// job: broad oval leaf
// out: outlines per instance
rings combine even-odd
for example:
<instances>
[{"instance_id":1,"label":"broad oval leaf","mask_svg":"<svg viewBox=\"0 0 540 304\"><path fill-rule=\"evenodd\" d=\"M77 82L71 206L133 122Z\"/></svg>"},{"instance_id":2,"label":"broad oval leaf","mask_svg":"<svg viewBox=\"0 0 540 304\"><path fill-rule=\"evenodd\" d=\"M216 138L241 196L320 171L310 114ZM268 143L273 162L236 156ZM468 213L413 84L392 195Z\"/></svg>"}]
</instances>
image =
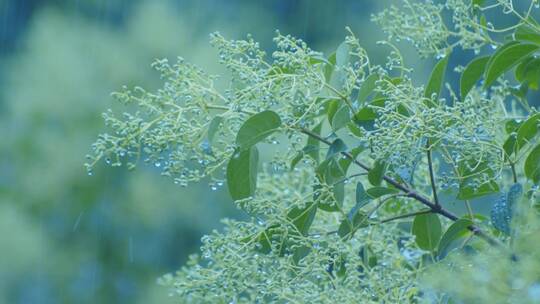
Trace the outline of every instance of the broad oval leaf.
<instances>
[{"instance_id":1,"label":"broad oval leaf","mask_svg":"<svg viewBox=\"0 0 540 304\"><path fill-rule=\"evenodd\" d=\"M226 173L229 192L233 200L239 200L247 198L253 195L255 191L257 183L258 151L255 145L246 150L236 151L228 162Z\"/></svg>"},{"instance_id":2,"label":"broad oval leaf","mask_svg":"<svg viewBox=\"0 0 540 304\"><path fill-rule=\"evenodd\" d=\"M320 142L316 139L308 135L306 146L302 150L298 152L296 156L292 159L290 169L293 170L301 159L306 155L310 156L318 165L319 159ZM320 135L322 127L322 122L317 125L310 131L315 134Z\"/></svg>"},{"instance_id":3,"label":"broad oval leaf","mask_svg":"<svg viewBox=\"0 0 540 304\"><path fill-rule=\"evenodd\" d=\"M527 43L518 43L512 42L509 44L502 47L496 52L488 63L485 74L485 88L489 87L493 82L507 71L519 63L525 58L540 48L539 45Z\"/></svg>"},{"instance_id":4,"label":"broad oval leaf","mask_svg":"<svg viewBox=\"0 0 540 304\"><path fill-rule=\"evenodd\" d=\"M344 105L336 111L332 118L331 123L332 129L334 132L339 130L348 124L351 119L351 115L350 112L349 107Z\"/></svg>"},{"instance_id":5,"label":"broad oval leaf","mask_svg":"<svg viewBox=\"0 0 540 304\"><path fill-rule=\"evenodd\" d=\"M442 87L443 83L449 56L446 56L438 62L435 66L431 74L427 85L424 92L424 97L431 99L434 94L437 96L440 94Z\"/></svg>"},{"instance_id":6,"label":"broad oval leaf","mask_svg":"<svg viewBox=\"0 0 540 304\"><path fill-rule=\"evenodd\" d=\"M255 114L245 121L238 131L236 138L236 144L243 150L247 149L252 146L263 140L277 130L281 125L281 120L278 114L272 111L268 110Z\"/></svg>"},{"instance_id":7,"label":"broad oval leaf","mask_svg":"<svg viewBox=\"0 0 540 304\"><path fill-rule=\"evenodd\" d=\"M315 138L308 136L306 148L305 146L304 150L305 148L305 153L315 160L318 164L319 160L320 141ZM321 134L322 126L322 122L321 122L311 130L314 134L320 135Z\"/></svg>"},{"instance_id":8,"label":"broad oval leaf","mask_svg":"<svg viewBox=\"0 0 540 304\"><path fill-rule=\"evenodd\" d=\"M442 230L440 221L437 215L433 213L428 213L426 214L420 214L415 217L413 222L412 229L412 233L416 238L416 242L419 248L424 249L422 250L432 251L437 248L439 241L441 237Z\"/></svg>"},{"instance_id":9,"label":"broad oval leaf","mask_svg":"<svg viewBox=\"0 0 540 304\"><path fill-rule=\"evenodd\" d=\"M343 204L344 196L344 182L342 182L348 168L343 166L339 161L334 158L328 158L322 162L316 169L316 175L320 182L332 186L332 195L319 202L319 208L323 210L331 212L338 211ZM314 200L319 200L318 190L321 186L316 184L315 189Z\"/></svg>"},{"instance_id":10,"label":"broad oval leaf","mask_svg":"<svg viewBox=\"0 0 540 304\"><path fill-rule=\"evenodd\" d=\"M499 192L499 185L494 179L490 179L479 185L474 178L480 174L486 175L488 177L494 177L495 174L487 162L476 163L476 161L469 162L461 161L458 166L459 175L464 177L459 184L459 191L457 197L460 200L468 200L490 194Z\"/></svg>"},{"instance_id":11,"label":"broad oval leaf","mask_svg":"<svg viewBox=\"0 0 540 304\"><path fill-rule=\"evenodd\" d=\"M539 144L531 151L525 161L524 166L524 172L527 178L528 178L536 184L540 184L540 144Z\"/></svg>"},{"instance_id":12,"label":"broad oval leaf","mask_svg":"<svg viewBox=\"0 0 540 304\"><path fill-rule=\"evenodd\" d=\"M306 204L305 208L300 208L296 207L292 209L288 212L287 217L292 223L300 234L307 235L315 217L317 209L317 205L311 202Z\"/></svg>"},{"instance_id":13,"label":"broad oval leaf","mask_svg":"<svg viewBox=\"0 0 540 304\"><path fill-rule=\"evenodd\" d=\"M504 143L503 145L503 149L505 153L505 158L509 158L515 151L516 144L517 140L516 141L517 137L516 134L510 134Z\"/></svg>"},{"instance_id":14,"label":"broad oval leaf","mask_svg":"<svg viewBox=\"0 0 540 304\"><path fill-rule=\"evenodd\" d=\"M338 235L343 238L347 238L351 237L354 232L359 228L367 226L369 223L367 214L360 212L356 212L352 217L348 217L343 220L340 225L338 229Z\"/></svg>"},{"instance_id":15,"label":"broad oval leaf","mask_svg":"<svg viewBox=\"0 0 540 304\"><path fill-rule=\"evenodd\" d=\"M398 189L382 187L374 187L366 190L367 194L372 198L377 198L386 195L394 194L399 193L399 190Z\"/></svg>"},{"instance_id":16,"label":"broad oval leaf","mask_svg":"<svg viewBox=\"0 0 540 304\"><path fill-rule=\"evenodd\" d=\"M517 132L517 142L516 151L518 151L524 146L531 141L531 140L538 132L538 126L540 123L540 113L536 113L538 114L533 115L526 120L519 128Z\"/></svg>"},{"instance_id":17,"label":"broad oval leaf","mask_svg":"<svg viewBox=\"0 0 540 304\"><path fill-rule=\"evenodd\" d=\"M377 160L374 164L373 168L368 172L368 179L370 183L374 186L379 186L381 183L383 179L386 169L386 165L385 161Z\"/></svg>"},{"instance_id":18,"label":"broad oval leaf","mask_svg":"<svg viewBox=\"0 0 540 304\"><path fill-rule=\"evenodd\" d=\"M328 83L330 83L332 78L332 75L334 71L336 62L336 53L334 52L328 56L328 63L325 65L324 70L325 81Z\"/></svg>"},{"instance_id":19,"label":"broad oval leaf","mask_svg":"<svg viewBox=\"0 0 540 304\"><path fill-rule=\"evenodd\" d=\"M342 42L338 47L336 51L336 65L339 66L344 66L348 64L350 60L350 45L346 42Z\"/></svg>"},{"instance_id":20,"label":"broad oval leaf","mask_svg":"<svg viewBox=\"0 0 540 304\"><path fill-rule=\"evenodd\" d=\"M327 159L331 158L332 157L341 152L343 152L347 150L347 147L343 140L339 139L334 140L330 146L327 153L326 158Z\"/></svg>"},{"instance_id":21,"label":"broad oval leaf","mask_svg":"<svg viewBox=\"0 0 540 304\"><path fill-rule=\"evenodd\" d=\"M531 56L522 61L515 69L515 74L516 80L532 89L536 90L540 87L538 85L540 81L540 58L536 58Z\"/></svg>"},{"instance_id":22,"label":"broad oval leaf","mask_svg":"<svg viewBox=\"0 0 540 304\"><path fill-rule=\"evenodd\" d=\"M517 40L531 42L536 44L540 44L540 33L535 29L528 25L523 25L519 27L518 27L514 33L514 39Z\"/></svg>"},{"instance_id":23,"label":"broad oval leaf","mask_svg":"<svg viewBox=\"0 0 540 304\"><path fill-rule=\"evenodd\" d=\"M378 81L379 77L379 75L375 74L371 74L366 78L362 84L358 94L357 100L359 105L363 104L367 97L372 93L376 86L376 82Z\"/></svg>"},{"instance_id":24,"label":"broad oval leaf","mask_svg":"<svg viewBox=\"0 0 540 304\"><path fill-rule=\"evenodd\" d=\"M460 80L460 94L462 101L469 92L475 85L484 73L487 64L490 58L488 55L484 57L480 57L473 60L467 65L462 74Z\"/></svg>"},{"instance_id":25,"label":"broad oval leaf","mask_svg":"<svg viewBox=\"0 0 540 304\"><path fill-rule=\"evenodd\" d=\"M327 105L326 109L328 121L331 125L332 124L333 118L339 108L340 102L340 100L338 99L330 99L327 101Z\"/></svg>"},{"instance_id":26,"label":"broad oval leaf","mask_svg":"<svg viewBox=\"0 0 540 304\"><path fill-rule=\"evenodd\" d=\"M508 119L505 124L505 130L507 134L512 134L510 133L516 132L523 122L523 121L515 119Z\"/></svg>"},{"instance_id":27,"label":"broad oval leaf","mask_svg":"<svg viewBox=\"0 0 540 304\"><path fill-rule=\"evenodd\" d=\"M358 182L357 184L355 193L356 203L355 207L361 208L362 207L368 203L371 199L370 197L365 190L362 183Z\"/></svg>"},{"instance_id":28,"label":"broad oval leaf","mask_svg":"<svg viewBox=\"0 0 540 304\"><path fill-rule=\"evenodd\" d=\"M452 242L470 233L468 227L474 224L470 219L459 219L450 226L446 231L442 237L439 243L437 252L439 258L443 258L448 252L449 247Z\"/></svg>"}]
</instances>

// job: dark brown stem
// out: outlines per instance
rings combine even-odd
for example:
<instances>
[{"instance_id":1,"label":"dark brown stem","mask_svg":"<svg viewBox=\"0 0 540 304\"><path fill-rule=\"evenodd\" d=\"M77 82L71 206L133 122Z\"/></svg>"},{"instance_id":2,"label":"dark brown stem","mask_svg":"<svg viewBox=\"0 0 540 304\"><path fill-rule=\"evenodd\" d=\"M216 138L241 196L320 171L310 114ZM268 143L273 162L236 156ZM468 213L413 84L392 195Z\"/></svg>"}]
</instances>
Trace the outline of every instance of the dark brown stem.
<instances>
[{"instance_id":1,"label":"dark brown stem","mask_svg":"<svg viewBox=\"0 0 540 304\"><path fill-rule=\"evenodd\" d=\"M409 197L414 199L430 208L431 212L439 214L453 221L457 221L460 217L445 209L439 204L434 203L430 199L400 183L385 174L383 178L386 182L402 192L404 192L406 197ZM471 225L467 227L472 233L488 242L491 245L503 248L507 247L496 239L490 236L477 226L475 225ZM315 133L314 133L307 129L301 128L299 131L327 145L331 145L331 142ZM348 158L356 165L369 172L371 168L365 164L355 159L355 158L350 152L341 152L341 154Z\"/></svg>"},{"instance_id":2,"label":"dark brown stem","mask_svg":"<svg viewBox=\"0 0 540 304\"><path fill-rule=\"evenodd\" d=\"M514 183L517 183L517 174L515 168L515 164L511 162L510 161L511 172L512 170L513 179Z\"/></svg>"},{"instance_id":3,"label":"dark brown stem","mask_svg":"<svg viewBox=\"0 0 540 304\"><path fill-rule=\"evenodd\" d=\"M432 153L431 151L429 139L428 139L426 144L429 173L431 186L433 195L433 199L436 205L440 205L438 198L436 187L434 174L432 160Z\"/></svg>"}]
</instances>

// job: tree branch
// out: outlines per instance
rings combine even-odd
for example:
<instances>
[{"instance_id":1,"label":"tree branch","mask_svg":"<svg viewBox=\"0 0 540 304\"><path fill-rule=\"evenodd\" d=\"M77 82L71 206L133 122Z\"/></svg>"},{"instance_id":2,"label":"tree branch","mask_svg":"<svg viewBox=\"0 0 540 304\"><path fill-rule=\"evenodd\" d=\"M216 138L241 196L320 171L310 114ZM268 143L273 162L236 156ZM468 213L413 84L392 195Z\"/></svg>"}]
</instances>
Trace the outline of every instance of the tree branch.
<instances>
[{"instance_id":1,"label":"tree branch","mask_svg":"<svg viewBox=\"0 0 540 304\"><path fill-rule=\"evenodd\" d=\"M434 203L430 199L410 188L401 184L385 174L383 178L386 182L399 190L405 192L405 196L412 198L425 205L430 208L431 212L439 214L453 221L457 221L460 217L445 209L439 204ZM496 239L490 236L477 226L475 225L471 225L467 227L472 233L488 242L490 245L502 248L506 248L506 246ZM300 128L299 131L325 144L330 146L332 143L326 139L304 128ZM365 164L355 159L355 158L350 152L341 152L341 154L351 160L356 165L369 172L371 168Z\"/></svg>"}]
</instances>

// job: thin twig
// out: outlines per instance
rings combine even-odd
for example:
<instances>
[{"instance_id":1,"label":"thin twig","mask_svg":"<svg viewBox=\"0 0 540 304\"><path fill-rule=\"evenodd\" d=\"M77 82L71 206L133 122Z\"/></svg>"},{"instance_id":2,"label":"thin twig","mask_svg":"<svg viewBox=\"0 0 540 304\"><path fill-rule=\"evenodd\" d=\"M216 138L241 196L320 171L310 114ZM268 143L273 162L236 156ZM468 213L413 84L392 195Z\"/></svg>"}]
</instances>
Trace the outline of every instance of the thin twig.
<instances>
[{"instance_id":1,"label":"thin twig","mask_svg":"<svg viewBox=\"0 0 540 304\"><path fill-rule=\"evenodd\" d=\"M436 187L432 161L432 153L429 140L428 138L426 145L427 151L427 155L429 172L431 188L432 188L433 198L436 205L440 205L438 198Z\"/></svg>"}]
</instances>

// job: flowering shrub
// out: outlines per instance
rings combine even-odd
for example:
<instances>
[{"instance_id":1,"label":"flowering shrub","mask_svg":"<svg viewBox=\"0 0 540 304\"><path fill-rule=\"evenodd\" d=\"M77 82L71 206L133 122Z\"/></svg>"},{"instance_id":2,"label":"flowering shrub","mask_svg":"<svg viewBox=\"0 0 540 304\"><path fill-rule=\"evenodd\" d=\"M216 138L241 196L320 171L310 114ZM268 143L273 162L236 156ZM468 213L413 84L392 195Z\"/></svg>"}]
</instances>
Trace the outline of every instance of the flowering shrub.
<instances>
[{"instance_id":1,"label":"flowering shrub","mask_svg":"<svg viewBox=\"0 0 540 304\"><path fill-rule=\"evenodd\" d=\"M391 7L373 18L390 37L384 43L393 49L384 65L374 65L351 30L343 43L329 57L310 49L302 40L276 33L275 50L270 56L251 38L231 42L217 33L211 34L211 44L218 49L220 62L231 72L224 90L217 83L218 76L210 75L179 58L175 65L160 59L154 65L165 81L158 92L125 88L113 96L134 110L119 117L110 111L103 115L112 132L100 135L89 158L88 171L99 161L134 167L141 157L182 186L208 178L214 188L225 183L234 202L251 217L246 221L224 220L225 230L204 237L200 255L192 255L188 264L177 273L162 278L184 302L233 303L285 302L330 303L338 302L395 303L477 303L508 302L531 303L540 301L539 250L531 243L540 223L537 211L540 177L539 112L528 103L527 90L537 90L540 79L540 25L531 17L539 3L534 0L521 13L511 0L482 1L450 0L443 4L403 1L401 7ZM422 57L435 57L438 61L424 87L415 84L394 41L409 40ZM477 56L466 67L454 67L461 74L458 92L444 82L449 60L455 49L472 50ZM508 28L496 28L486 17L496 14L512 17L517 22ZM473 212L472 204L490 206L489 218ZM451 202L464 205L464 214L453 212ZM516 77L506 77L512 69Z\"/></svg>"}]
</instances>

